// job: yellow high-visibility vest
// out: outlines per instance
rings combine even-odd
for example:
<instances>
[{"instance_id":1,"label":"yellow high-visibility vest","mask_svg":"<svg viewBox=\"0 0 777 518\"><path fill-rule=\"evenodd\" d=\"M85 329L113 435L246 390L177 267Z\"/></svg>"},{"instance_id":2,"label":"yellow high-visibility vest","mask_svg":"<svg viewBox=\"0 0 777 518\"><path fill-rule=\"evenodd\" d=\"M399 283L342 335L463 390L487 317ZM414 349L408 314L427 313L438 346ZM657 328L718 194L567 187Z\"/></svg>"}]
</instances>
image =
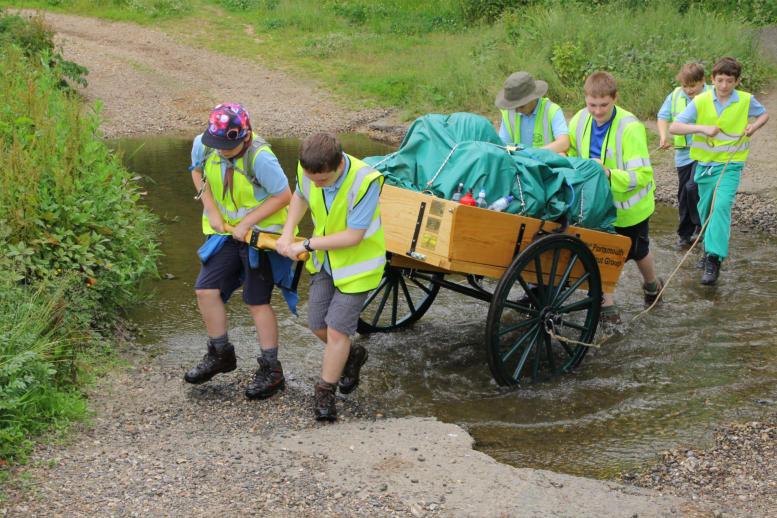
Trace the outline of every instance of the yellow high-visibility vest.
<instances>
[{"instance_id":1,"label":"yellow high-visibility vest","mask_svg":"<svg viewBox=\"0 0 777 518\"><path fill-rule=\"evenodd\" d=\"M555 115L560 109L558 105L552 102L547 97L539 98L533 133L533 147L541 147L554 141L555 139L552 128L552 120ZM500 110L502 117L503 123L512 141L517 144L521 143L520 115L514 110Z\"/></svg>"},{"instance_id":2,"label":"yellow high-visibility vest","mask_svg":"<svg viewBox=\"0 0 777 518\"><path fill-rule=\"evenodd\" d=\"M633 114L616 106L616 113L604 140L601 161L611 172L610 183L616 214L615 227L627 227L635 225L650 217L655 208L653 171L648 152L646 134L644 126ZM570 148L567 156L586 158L590 158L590 143L593 119L587 109L582 109L570 120Z\"/></svg>"},{"instance_id":3,"label":"yellow high-visibility vest","mask_svg":"<svg viewBox=\"0 0 777 518\"><path fill-rule=\"evenodd\" d=\"M270 196L258 201L255 195L255 189L258 185L254 174L253 165L259 153L264 152L273 154L268 143L254 134L251 147L234 164L233 188L230 193L224 193L224 184L222 176L222 161L228 161L215 152L211 152L206 156L203 168L205 178L211 192L212 196L225 223L235 226L249 213L266 201ZM256 225L259 229L280 233L287 218L287 207L284 207L261 221ZM211 227L206 214L203 210L202 223L203 233L207 235L218 233Z\"/></svg>"},{"instance_id":4,"label":"yellow high-visibility vest","mask_svg":"<svg viewBox=\"0 0 777 518\"><path fill-rule=\"evenodd\" d=\"M377 288L382 277L386 260L386 250L379 206L376 206L370 225L366 230L363 238L356 246L328 251L314 250L306 263L307 270L312 274L320 272L327 256L335 286L343 293L361 293ZM383 176L364 162L348 155L350 165L330 207L327 211L323 191L304 175L302 167L298 164L297 179L300 190L309 204L314 224L313 237L331 235L347 229L347 215L363 198L372 183L377 181L382 189Z\"/></svg>"},{"instance_id":5,"label":"yellow high-visibility vest","mask_svg":"<svg viewBox=\"0 0 777 518\"><path fill-rule=\"evenodd\" d=\"M692 138L690 156L694 160L705 162L745 162L749 154L750 138L742 136L748 123L748 115L752 94L736 90L740 101L730 103L719 116L714 105L713 90L698 95L694 100L697 110L696 124L716 126L723 130L713 138L700 134L694 134Z\"/></svg>"}]
</instances>

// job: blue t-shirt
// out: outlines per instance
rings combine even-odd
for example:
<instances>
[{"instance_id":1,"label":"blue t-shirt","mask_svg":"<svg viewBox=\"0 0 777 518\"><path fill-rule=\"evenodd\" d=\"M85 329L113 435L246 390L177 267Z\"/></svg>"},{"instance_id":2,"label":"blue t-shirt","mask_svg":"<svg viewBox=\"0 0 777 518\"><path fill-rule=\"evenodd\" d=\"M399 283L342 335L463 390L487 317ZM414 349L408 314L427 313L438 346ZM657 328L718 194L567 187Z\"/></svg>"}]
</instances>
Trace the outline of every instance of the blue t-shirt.
<instances>
[{"instance_id":1,"label":"blue t-shirt","mask_svg":"<svg viewBox=\"0 0 777 518\"><path fill-rule=\"evenodd\" d=\"M509 134L508 129L502 120L499 132L499 136L505 145L521 144L525 148L529 148L534 147L533 138L536 117L539 109L540 103L538 102L531 114L527 116L520 113L514 110L510 110L515 116L520 118L520 128L521 142L517 143L513 142ZM557 138L562 135L568 135L569 131L565 118L560 108L554 115L551 120L551 124L553 135Z\"/></svg>"},{"instance_id":2,"label":"blue t-shirt","mask_svg":"<svg viewBox=\"0 0 777 518\"><path fill-rule=\"evenodd\" d=\"M253 184L254 197L257 201L261 201L272 195L276 195L282 193L289 185L288 180L279 163L276 156L271 153L261 152L256 155L253 166L254 170L254 174L259 182L260 186ZM205 149L201 141L202 135L199 135L194 139L191 154L192 168L200 168L204 167ZM221 158L222 182L226 173L227 164L234 161ZM239 174L236 169L234 174Z\"/></svg>"},{"instance_id":3,"label":"blue t-shirt","mask_svg":"<svg viewBox=\"0 0 777 518\"><path fill-rule=\"evenodd\" d=\"M378 182L374 181L358 204L351 210L347 211L347 219L346 223L347 227L353 229L364 230L368 228L372 222L372 218L379 201L380 191L380 186ZM347 175L342 173L335 183L322 189L327 210L330 208ZM350 158L343 152L345 162L343 172L350 170ZM331 274L331 269L328 262L328 255L325 254L324 269ZM295 191L302 199L306 199L298 184Z\"/></svg>"},{"instance_id":4,"label":"blue t-shirt","mask_svg":"<svg viewBox=\"0 0 777 518\"><path fill-rule=\"evenodd\" d=\"M675 148L675 164L678 169L693 162L693 161L690 157L690 150L691 134L685 135L686 147L680 148ZM663 103L658 113L657 118L663 120L671 122L673 121L672 112L671 113L673 92L670 92ZM681 88L679 95L686 101L686 106L693 102ZM699 93L705 92L711 87L705 84L703 91Z\"/></svg>"},{"instance_id":5,"label":"blue t-shirt","mask_svg":"<svg viewBox=\"0 0 777 518\"><path fill-rule=\"evenodd\" d=\"M677 116L676 120L683 123L691 124L695 124L698 116L698 112L695 103L696 97L686 108L682 113ZM733 91L726 103L721 103L718 101L717 94L713 87L713 101L718 117L729 106L733 103L741 101L737 90ZM762 104L756 100L755 96L751 96L751 100L748 112L748 119L755 118L765 113L766 111ZM700 160L699 164L704 166L711 165L718 165L723 162L701 162Z\"/></svg>"},{"instance_id":6,"label":"blue t-shirt","mask_svg":"<svg viewBox=\"0 0 777 518\"><path fill-rule=\"evenodd\" d=\"M613 106L613 110L609 120L599 127L592 115L590 119L591 127L591 135L589 149L589 158L598 158L604 161L601 157L603 144L605 153L606 153L609 142L605 143L605 138L616 114L617 108Z\"/></svg>"}]
</instances>

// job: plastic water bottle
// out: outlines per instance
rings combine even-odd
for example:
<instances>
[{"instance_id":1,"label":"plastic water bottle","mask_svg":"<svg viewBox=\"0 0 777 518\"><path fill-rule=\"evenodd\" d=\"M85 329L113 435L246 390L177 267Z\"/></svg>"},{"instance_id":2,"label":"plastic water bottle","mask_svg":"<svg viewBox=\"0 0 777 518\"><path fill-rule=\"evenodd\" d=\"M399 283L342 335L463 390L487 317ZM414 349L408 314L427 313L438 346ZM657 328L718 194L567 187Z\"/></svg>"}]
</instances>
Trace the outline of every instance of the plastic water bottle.
<instances>
[{"instance_id":1,"label":"plastic water bottle","mask_svg":"<svg viewBox=\"0 0 777 518\"><path fill-rule=\"evenodd\" d=\"M464 188L464 184L460 182L456 190L453 194L451 200L452 201L456 202L460 202L462 197Z\"/></svg>"},{"instance_id":2,"label":"plastic water bottle","mask_svg":"<svg viewBox=\"0 0 777 518\"><path fill-rule=\"evenodd\" d=\"M499 212L504 211L510 204L514 199L514 195L508 195L498 199L489 206L488 207L489 210L493 210Z\"/></svg>"},{"instance_id":3,"label":"plastic water bottle","mask_svg":"<svg viewBox=\"0 0 777 518\"><path fill-rule=\"evenodd\" d=\"M480 208L487 208L488 204L486 200L486 193L484 189L481 189L478 195L476 202L476 206Z\"/></svg>"}]
</instances>

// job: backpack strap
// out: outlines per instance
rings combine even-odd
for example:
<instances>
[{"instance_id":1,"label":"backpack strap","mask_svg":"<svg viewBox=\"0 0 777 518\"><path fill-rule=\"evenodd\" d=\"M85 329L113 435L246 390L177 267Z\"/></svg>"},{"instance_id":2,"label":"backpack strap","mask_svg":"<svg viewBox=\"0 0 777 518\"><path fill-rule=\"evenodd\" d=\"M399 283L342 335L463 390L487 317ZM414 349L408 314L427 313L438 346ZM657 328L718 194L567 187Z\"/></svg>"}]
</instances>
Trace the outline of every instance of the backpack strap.
<instances>
[{"instance_id":1,"label":"backpack strap","mask_svg":"<svg viewBox=\"0 0 777 518\"><path fill-rule=\"evenodd\" d=\"M261 185L256 177L253 165L257 155L262 147L270 147L269 143L256 135L252 141L251 145L245 153L243 163L246 170L242 170L238 167L235 168L236 171L242 174L253 184L260 187Z\"/></svg>"},{"instance_id":2,"label":"backpack strap","mask_svg":"<svg viewBox=\"0 0 777 518\"><path fill-rule=\"evenodd\" d=\"M243 163L247 171L235 166L235 170L246 177L254 185L262 187L256 176L253 168L253 164L261 148L266 147L270 147L269 143L260 137L255 136L252 141L251 145L245 153ZM204 153L203 158L197 167L200 167L202 171L202 187L194 199L199 200L204 192L206 185L205 165L213 153L217 150L203 145Z\"/></svg>"}]
</instances>

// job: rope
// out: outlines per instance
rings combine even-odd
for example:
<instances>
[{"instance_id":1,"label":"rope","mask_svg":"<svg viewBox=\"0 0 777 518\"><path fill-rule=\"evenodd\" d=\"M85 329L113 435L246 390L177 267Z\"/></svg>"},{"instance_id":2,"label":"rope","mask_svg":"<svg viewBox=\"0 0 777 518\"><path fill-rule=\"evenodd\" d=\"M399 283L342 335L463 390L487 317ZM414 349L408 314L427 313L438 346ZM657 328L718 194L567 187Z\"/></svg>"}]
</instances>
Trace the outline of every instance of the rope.
<instances>
[{"instance_id":1,"label":"rope","mask_svg":"<svg viewBox=\"0 0 777 518\"><path fill-rule=\"evenodd\" d=\"M718 188L725 172L733 157L741 148L744 143L745 134L737 135L731 135L721 130L720 132L730 137L738 137L735 144L736 148L732 151L721 172L714 188L709 213L696 239L671 273L659 291L657 297L651 305L633 317L631 322L635 321L651 311L661 299L664 292L672 279L703 236L705 230L712 216Z\"/></svg>"},{"instance_id":2,"label":"rope","mask_svg":"<svg viewBox=\"0 0 777 518\"><path fill-rule=\"evenodd\" d=\"M587 343L557 335L554 331L555 326L552 321L549 320L545 322L545 331L549 334L551 338L566 343L574 345L580 345L588 347L596 348L600 348L611 336L605 336L601 338L598 342Z\"/></svg>"}]
</instances>

